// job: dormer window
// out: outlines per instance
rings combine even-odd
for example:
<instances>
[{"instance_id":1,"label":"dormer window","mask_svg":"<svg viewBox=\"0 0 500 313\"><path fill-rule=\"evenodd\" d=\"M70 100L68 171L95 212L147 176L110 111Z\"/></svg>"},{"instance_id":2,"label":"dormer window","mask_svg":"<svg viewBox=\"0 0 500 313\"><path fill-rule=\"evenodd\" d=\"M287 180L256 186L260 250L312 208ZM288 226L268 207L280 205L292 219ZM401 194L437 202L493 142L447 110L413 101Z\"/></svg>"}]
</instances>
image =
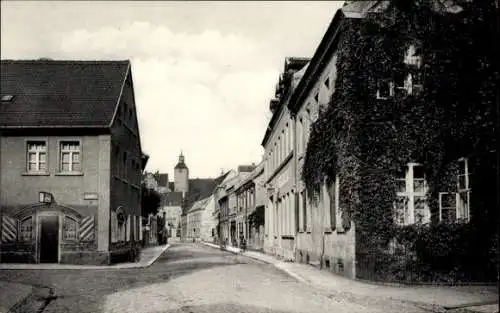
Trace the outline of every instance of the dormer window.
<instances>
[{"instance_id":1,"label":"dormer window","mask_svg":"<svg viewBox=\"0 0 500 313\"><path fill-rule=\"evenodd\" d=\"M11 102L14 98L14 96L12 95L2 95L1 98L1 102Z\"/></svg>"},{"instance_id":2,"label":"dormer window","mask_svg":"<svg viewBox=\"0 0 500 313\"><path fill-rule=\"evenodd\" d=\"M330 81L329 76L325 81L324 83L327 88L330 88Z\"/></svg>"},{"instance_id":3,"label":"dormer window","mask_svg":"<svg viewBox=\"0 0 500 313\"><path fill-rule=\"evenodd\" d=\"M404 61L405 64L415 66L418 68L420 68L422 61L421 52L421 48L413 44L408 47L408 48L405 54Z\"/></svg>"},{"instance_id":4,"label":"dormer window","mask_svg":"<svg viewBox=\"0 0 500 313\"><path fill-rule=\"evenodd\" d=\"M316 102L317 104L319 101L319 93L316 93L314 97L314 99Z\"/></svg>"}]
</instances>

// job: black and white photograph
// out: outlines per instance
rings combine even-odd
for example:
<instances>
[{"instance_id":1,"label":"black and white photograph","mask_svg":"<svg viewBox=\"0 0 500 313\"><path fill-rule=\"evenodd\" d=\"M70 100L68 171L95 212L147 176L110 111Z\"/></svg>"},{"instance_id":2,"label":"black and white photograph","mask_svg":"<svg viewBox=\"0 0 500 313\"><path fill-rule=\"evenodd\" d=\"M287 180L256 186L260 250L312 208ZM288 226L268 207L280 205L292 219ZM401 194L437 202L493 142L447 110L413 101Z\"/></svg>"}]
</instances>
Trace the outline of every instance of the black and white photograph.
<instances>
[{"instance_id":1,"label":"black and white photograph","mask_svg":"<svg viewBox=\"0 0 500 313\"><path fill-rule=\"evenodd\" d=\"M89 1L1 0L0 74L0 313L491 313L499 313L500 109L500 0L290 1Z\"/></svg>"}]
</instances>

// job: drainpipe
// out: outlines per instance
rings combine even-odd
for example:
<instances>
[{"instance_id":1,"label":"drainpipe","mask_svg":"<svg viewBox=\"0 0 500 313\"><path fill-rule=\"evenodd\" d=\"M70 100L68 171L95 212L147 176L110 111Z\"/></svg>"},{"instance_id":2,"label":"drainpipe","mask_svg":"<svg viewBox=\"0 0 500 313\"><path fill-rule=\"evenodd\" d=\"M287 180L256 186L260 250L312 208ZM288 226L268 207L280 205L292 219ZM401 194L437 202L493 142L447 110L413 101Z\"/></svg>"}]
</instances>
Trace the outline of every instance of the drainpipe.
<instances>
[{"instance_id":1,"label":"drainpipe","mask_svg":"<svg viewBox=\"0 0 500 313\"><path fill-rule=\"evenodd\" d=\"M322 232L322 247L320 259L320 269L324 268L323 267L323 261L325 249L325 235L323 230Z\"/></svg>"}]
</instances>

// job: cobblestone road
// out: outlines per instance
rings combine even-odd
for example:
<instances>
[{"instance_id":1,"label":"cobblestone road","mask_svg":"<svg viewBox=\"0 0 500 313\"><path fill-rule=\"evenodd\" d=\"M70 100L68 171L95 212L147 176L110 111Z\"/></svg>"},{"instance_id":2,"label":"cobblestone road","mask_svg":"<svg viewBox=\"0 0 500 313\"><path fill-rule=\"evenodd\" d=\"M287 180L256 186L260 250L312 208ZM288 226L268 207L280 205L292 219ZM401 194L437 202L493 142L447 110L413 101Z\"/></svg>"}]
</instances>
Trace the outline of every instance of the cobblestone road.
<instances>
[{"instance_id":1,"label":"cobblestone road","mask_svg":"<svg viewBox=\"0 0 500 313\"><path fill-rule=\"evenodd\" d=\"M258 312L275 313L358 312L425 312L419 308L394 302L353 300L323 293L296 281L272 266L237 255L196 244L180 244L171 246L150 268L138 269L104 270L41 270L37 271L15 270L5 270L0 272L0 280L4 280L29 284L39 287L55 287L55 299L49 302L42 312L72 312L158 312L173 313L226 312L243 313Z\"/></svg>"}]
</instances>

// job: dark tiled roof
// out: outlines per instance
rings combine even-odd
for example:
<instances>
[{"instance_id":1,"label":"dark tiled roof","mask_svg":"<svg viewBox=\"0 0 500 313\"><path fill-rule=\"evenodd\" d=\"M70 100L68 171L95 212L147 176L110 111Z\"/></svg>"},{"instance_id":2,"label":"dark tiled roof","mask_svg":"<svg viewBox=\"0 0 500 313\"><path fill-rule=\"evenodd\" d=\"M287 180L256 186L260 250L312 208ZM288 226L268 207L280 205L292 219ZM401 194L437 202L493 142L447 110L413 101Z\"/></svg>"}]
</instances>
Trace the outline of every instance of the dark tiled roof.
<instances>
[{"instance_id":1,"label":"dark tiled roof","mask_svg":"<svg viewBox=\"0 0 500 313\"><path fill-rule=\"evenodd\" d=\"M220 176L215 179L215 185L217 186L223 182L226 177L227 177L230 172L229 170L228 172L227 172Z\"/></svg>"},{"instance_id":2,"label":"dark tiled roof","mask_svg":"<svg viewBox=\"0 0 500 313\"><path fill-rule=\"evenodd\" d=\"M13 95L14 99L10 102L2 102L0 106L0 127L52 127L57 126L70 127L108 127L111 122L121 94L122 87L129 71L130 61L66 61L44 60L1 60L1 86L0 91L2 95Z\"/></svg>"},{"instance_id":3,"label":"dark tiled roof","mask_svg":"<svg viewBox=\"0 0 500 313\"><path fill-rule=\"evenodd\" d=\"M186 197L188 203L192 203L196 201L207 197L211 195L215 189L216 185L215 179L210 178L206 179L189 179L189 191Z\"/></svg>"},{"instance_id":4,"label":"dark tiled roof","mask_svg":"<svg viewBox=\"0 0 500 313\"><path fill-rule=\"evenodd\" d=\"M158 179L157 177L158 185L161 186L167 187L168 183L168 174L166 173L160 173L162 174L158 174Z\"/></svg>"},{"instance_id":5,"label":"dark tiled roof","mask_svg":"<svg viewBox=\"0 0 500 313\"><path fill-rule=\"evenodd\" d=\"M185 163L183 162L178 162L176 166L175 165L174 169L187 169L187 167Z\"/></svg>"},{"instance_id":6,"label":"dark tiled roof","mask_svg":"<svg viewBox=\"0 0 500 313\"><path fill-rule=\"evenodd\" d=\"M229 171L214 179L212 178L199 179L199 178L189 180L189 192L186 193L184 205L183 210L183 214L185 214L192 208L193 204L197 201L208 197L212 195L216 187L226 178L230 171Z\"/></svg>"},{"instance_id":7,"label":"dark tiled roof","mask_svg":"<svg viewBox=\"0 0 500 313\"><path fill-rule=\"evenodd\" d=\"M162 196L162 205L167 206L180 206L182 203L182 192L170 192L166 193L163 193Z\"/></svg>"},{"instance_id":8,"label":"dark tiled roof","mask_svg":"<svg viewBox=\"0 0 500 313\"><path fill-rule=\"evenodd\" d=\"M256 165L241 165L239 166L238 167L238 172L252 172L254 170L255 166Z\"/></svg>"}]
</instances>

